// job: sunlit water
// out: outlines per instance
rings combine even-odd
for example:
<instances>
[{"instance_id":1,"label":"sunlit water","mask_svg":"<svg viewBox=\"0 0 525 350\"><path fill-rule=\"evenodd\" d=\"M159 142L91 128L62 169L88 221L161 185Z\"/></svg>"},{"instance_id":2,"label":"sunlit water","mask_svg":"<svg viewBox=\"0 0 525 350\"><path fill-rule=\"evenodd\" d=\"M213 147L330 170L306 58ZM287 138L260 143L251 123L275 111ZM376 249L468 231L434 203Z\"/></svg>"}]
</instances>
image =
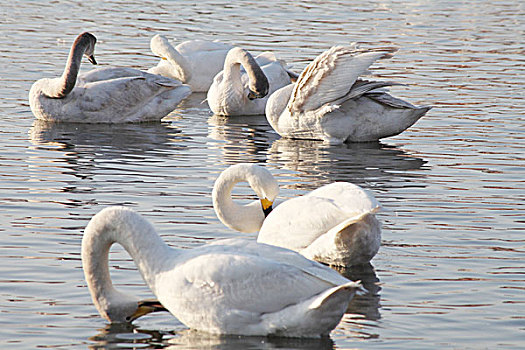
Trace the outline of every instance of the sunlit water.
<instances>
[{"instance_id":1,"label":"sunlit water","mask_svg":"<svg viewBox=\"0 0 525 350\"><path fill-rule=\"evenodd\" d=\"M180 1L39 1L21 0L1 3L0 70L1 143L0 222L0 341L5 348L155 347L232 349L408 348L519 348L525 346L524 129L523 112L525 8L521 1L306 1L227 2L201 1L197 5ZM280 181L282 198L292 197L332 181L351 181L371 190L382 204L383 245L370 266L342 273L353 279L362 279L371 293L353 301L347 314L329 338L320 341L208 336L191 332L168 314L152 315L137 321L133 326L108 326L93 307L83 277L79 253L83 228L94 214L107 205L122 204L133 208L148 218L171 246L191 248L219 238L240 236L219 223L213 211L210 196L214 179L228 165L240 162L262 162ZM31 85L36 79L60 75L73 37L88 29L98 37L96 53L100 66L120 65L146 69L158 63L149 50L149 37L159 32L173 39L218 39L243 46L255 53L270 49L299 71L318 54L333 45L359 40L366 47L394 44L401 49L392 59L373 65L376 76L409 85L392 89L393 94L416 104L431 104L436 107L406 132L378 143L329 147L317 142L280 140L263 117L228 118L212 117L202 94L193 95L161 123L141 125L55 125L35 122L26 98ZM112 250L112 276L119 287L142 297L151 297L126 253L119 247ZM236 192L239 198L253 198L245 186ZM92 68L84 61L83 71Z\"/></svg>"}]
</instances>

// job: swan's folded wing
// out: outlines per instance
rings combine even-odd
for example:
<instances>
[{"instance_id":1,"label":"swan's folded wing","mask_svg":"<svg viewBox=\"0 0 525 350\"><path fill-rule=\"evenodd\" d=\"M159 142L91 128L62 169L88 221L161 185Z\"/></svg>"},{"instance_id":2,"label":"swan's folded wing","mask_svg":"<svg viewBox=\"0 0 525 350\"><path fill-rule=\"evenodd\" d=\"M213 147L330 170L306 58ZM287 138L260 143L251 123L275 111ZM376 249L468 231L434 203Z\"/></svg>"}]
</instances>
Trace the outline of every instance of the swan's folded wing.
<instances>
[{"instance_id":1,"label":"swan's folded wing","mask_svg":"<svg viewBox=\"0 0 525 350\"><path fill-rule=\"evenodd\" d=\"M256 56L255 59L259 65L260 66L261 66L277 61L277 59L274 53L269 51L266 51Z\"/></svg>"},{"instance_id":2,"label":"swan's folded wing","mask_svg":"<svg viewBox=\"0 0 525 350\"><path fill-rule=\"evenodd\" d=\"M309 260L289 249L271 245L259 243L252 239L224 239L207 245L209 246L216 245L223 246L219 249L226 249L225 246L236 251L242 251L249 255L256 256L262 259L266 259L293 266L303 272L313 276L334 286L346 283L348 280L332 269L328 269L323 265L317 262Z\"/></svg>"},{"instance_id":3,"label":"swan's folded wing","mask_svg":"<svg viewBox=\"0 0 525 350\"><path fill-rule=\"evenodd\" d=\"M81 96L77 99L78 107L85 112L102 112L106 110L110 113L112 111L119 113L139 108L148 103L162 90L172 89L183 85L180 81L152 74L144 73L143 75L131 77L126 77L100 81L96 81L79 86L74 90Z\"/></svg>"},{"instance_id":4,"label":"swan's folded wing","mask_svg":"<svg viewBox=\"0 0 525 350\"><path fill-rule=\"evenodd\" d=\"M271 313L308 299L334 286L349 283L347 279L340 277L341 283L334 284L321 278L290 263L282 263L278 258L252 254L234 253L216 251L196 256L185 261L182 266L178 267L176 273L186 281L182 288L177 287L176 298L187 298L189 302L204 304L210 302L213 308L220 304L229 312Z\"/></svg>"},{"instance_id":5,"label":"swan's folded wing","mask_svg":"<svg viewBox=\"0 0 525 350\"><path fill-rule=\"evenodd\" d=\"M348 218L356 214L365 213L372 213L378 210L380 204L371 192L357 185L347 182L335 182L328 185L323 186L307 194L307 196L311 196L323 198L331 201L342 211L348 214Z\"/></svg>"},{"instance_id":6,"label":"swan's folded wing","mask_svg":"<svg viewBox=\"0 0 525 350\"><path fill-rule=\"evenodd\" d=\"M359 76L365 74L372 63L380 58L389 57L396 49L389 48L382 50L377 50L366 52L356 50L355 46L335 46L320 55L305 68L299 77L292 93L288 106L291 114L300 113L306 111L318 109L324 105L331 104L345 96L356 81Z\"/></svg>"}]
</instances>

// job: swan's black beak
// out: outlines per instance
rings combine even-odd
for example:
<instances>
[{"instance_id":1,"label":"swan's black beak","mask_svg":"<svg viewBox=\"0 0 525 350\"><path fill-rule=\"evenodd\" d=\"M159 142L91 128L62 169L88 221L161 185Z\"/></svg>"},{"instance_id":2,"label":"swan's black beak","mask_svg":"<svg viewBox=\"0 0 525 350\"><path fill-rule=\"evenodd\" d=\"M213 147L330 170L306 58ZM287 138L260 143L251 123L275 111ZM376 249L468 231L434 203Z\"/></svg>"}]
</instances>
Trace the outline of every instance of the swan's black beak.
<instances>
[{"instance_id":1,"label":"swan's black beak","mask_svg":"<svg viewBox=\"0 0 525 350\"><path fill-rule=\"evenodd\" d=\"M93 64L93 65L97 65L97 63L95 59L94 55L92 55L88 56L88 58L89 62Z\"/></svg>"},{"instance_id":2,"label":"swan's black beak","mask_svg":"<svg viewBox=\"0 0 525 350\"><path fill-rule=\"evenodd\" d=\"M269 200L265 198L260 200L262 205L263 211L266 218L269 215L273 208L272 206L273 202L269 201Z\"/></svg>"},{"instance_id":3,"label":"swan's black beak","mask_svg":"<svg viewBox=\"0 0 525 350\"><path fill-rule=\"evenodd\" d=\"M248 97L249 100L253 100L259 98L263 98L268 94L266 93L261 93L255 92L251 90L250 90L247 97Z\"/></svg>"},{"instance_id":4,"label":"swan's black beak","mask_svg":"<svg viewBox=\"0 0 525 350\"><path fill-rule=\"evenodd\" d=\"M164 311L169 311L157 300L141 300L138 302L138 306L136 310L132 315L127 317L125 321L131 322L140 317L150 313Z\"/></svg>"}]
</instances>

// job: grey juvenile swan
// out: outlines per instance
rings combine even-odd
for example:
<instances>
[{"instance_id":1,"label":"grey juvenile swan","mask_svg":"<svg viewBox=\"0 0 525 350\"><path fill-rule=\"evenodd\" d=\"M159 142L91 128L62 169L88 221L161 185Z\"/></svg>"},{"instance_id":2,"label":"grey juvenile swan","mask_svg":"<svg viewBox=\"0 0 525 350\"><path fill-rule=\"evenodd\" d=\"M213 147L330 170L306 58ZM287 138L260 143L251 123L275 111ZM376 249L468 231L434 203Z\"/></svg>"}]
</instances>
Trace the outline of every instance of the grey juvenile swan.
<instances>
[{"instance_id":1,"label":"grey juvenile swan","mask_svg":"<svg viewBox=\"0 0 525 350\"><path fill-rule=\"evenodd\" d=\"M29 95L29 100L31 109L36 118L48 121L90 123L117 123L130 122L157 121L173 111L182 99L190 95L191 89L177 80L164 77L129 68L105 68L92 70L84 74L79 75L79 71L82 57L86 55L91 63L95 64L94 51L96 40L95 35L85 32L78 36L73 44L62 77L52 79L46 78L38 80L32 85Z\"/></svg>"}]
</instances>

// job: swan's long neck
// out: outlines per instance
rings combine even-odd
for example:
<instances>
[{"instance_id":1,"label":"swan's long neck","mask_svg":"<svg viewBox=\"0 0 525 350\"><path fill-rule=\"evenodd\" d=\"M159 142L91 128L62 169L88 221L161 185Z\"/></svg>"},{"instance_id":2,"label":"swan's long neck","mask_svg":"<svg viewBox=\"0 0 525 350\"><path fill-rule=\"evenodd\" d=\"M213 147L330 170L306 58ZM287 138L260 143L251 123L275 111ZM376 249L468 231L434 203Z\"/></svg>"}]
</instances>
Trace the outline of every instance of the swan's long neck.
<instances>
[{"instance_id":1,"label":"swan's long neck","mask_svg":"<svg viewBox=\"0 0 525 350\"><path fill-rule=\"evenodd\" d=\"M191 78L191 63L182 55L170 44L166 43L165 49L164 56L169 63L175 71L178 79L186 84Z\"/></svg>"},{"instance_id":2,"label":"swan's long neck","mask_svg":"<svg viewBox=\"0 0 525 350\"><path fill-rule=\"evenodd\" d=\"M225 59L223 75L233 81L241 81L241 72L240 67L243 66L249 78L250 86L256 85L258 81L264 80L268 81L264 73L256 61L250 53L243 49L237 47L230 50Z\"/></svg>"},{"instance_id":3,"label":"swan's long neck","mask_svg":"<svg viewBox=\"0 0 525 350\"><path fill-rule=\"evenodd\" d=\"M246 176L240 172L233 172L227 170L221 174L215 183L212 193L213 206L218 217L223 224L237 231L250 233L259 231L265 218L261 205L258 201L245 205L240 205L235 203L232 198L232 191L236 184L240 182L247 181Z\"/></svg>"},{"instance_id":4,"label":"swan's long neck","mask_svg":"<svg viewBox=\"0 0 525 350\"><path fill-rule=\"evenodd\" d=\"M120 207L111 207L105 209L93 217L86 228L82 242L82 260L85 277L94 302L100 313L108 319L114 320L115 316L107 315L112 307L119 309L115 304L124 303L135 299L116 290L111 281L108 265L108 257L111 246L115 243L121 244L133 259L143 278L150 288L155 292L155 276L162 267L162 263L166 261L173 252L161 239L150 224L138 214L128 209Z\"/></svg>"},{"instance_id":5,"label":"swan's long neck","mask_svg":"<svg viewBox=\"0 0 525 350\"><path fill-rule=\"evenodd\" d=\"M75 86L81 63L82 58L89 44L87 36L79 36L74 43L70 51L65 68L61 77L56 79L50 79L48 84L42 88L42 92L47 96L53 98L62 98L68 95L72 91Z\"/></svg>"}]
</instances>

